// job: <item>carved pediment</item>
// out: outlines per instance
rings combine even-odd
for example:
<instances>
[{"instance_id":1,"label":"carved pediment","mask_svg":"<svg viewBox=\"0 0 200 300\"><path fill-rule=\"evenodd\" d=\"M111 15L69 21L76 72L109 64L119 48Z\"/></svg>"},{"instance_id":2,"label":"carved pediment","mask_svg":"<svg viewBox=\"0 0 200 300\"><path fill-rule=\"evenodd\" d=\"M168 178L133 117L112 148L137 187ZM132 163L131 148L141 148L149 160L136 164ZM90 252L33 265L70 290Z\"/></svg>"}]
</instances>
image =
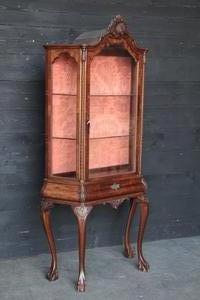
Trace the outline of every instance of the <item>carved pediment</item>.
<instances>
[{"instance_id":1,"label":"carved pediment","mask_svg":"<svg viewBox=\"0 0 200 300\"><path fill-rule=\"evenodd\" d=\"M103 37L110 34L117 38L128 32L126 23L125 23L123 18L120 15L116 15L112 20L109 26L105 29L91 31L82 33L81 35L76 38L74 42L77 43L94 45L96 44L103 39Z\"/></svg>"},{"instance_id":2,"label":"carved pediment","mask_svg":"<svg viewBox=\"0 0 200 300\"><path fill-rule=\"evenodd\" d=\"M110 33L116 36L119 36L125 34L123 33L127 33L127 27L126 23L125 23L123 18L119 15L118 15L116 16L115 16L113 20L111 22L107 29L107 33Z\"/></svg>"}]
</instances>

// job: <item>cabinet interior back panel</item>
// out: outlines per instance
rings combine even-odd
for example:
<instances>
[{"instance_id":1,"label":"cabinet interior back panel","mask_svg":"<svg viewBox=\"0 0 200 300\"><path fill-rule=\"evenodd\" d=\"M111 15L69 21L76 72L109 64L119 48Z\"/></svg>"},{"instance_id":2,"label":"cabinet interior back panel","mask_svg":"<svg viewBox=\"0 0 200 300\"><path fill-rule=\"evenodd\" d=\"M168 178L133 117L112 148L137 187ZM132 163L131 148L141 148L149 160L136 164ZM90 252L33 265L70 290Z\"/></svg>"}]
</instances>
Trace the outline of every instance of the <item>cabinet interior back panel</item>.
<instances>
[{"instance_id":1,"label":"cabinet interior back panel","mask_svg":"<svg viewBox=\"0 0 200 300\"><path fill-rule=\"evenodd\" d=\"M91 75L90 82L90 95L131 95L131 80L132 60L130 57L110 56L95 56L92 61L91 64L90 77Z\"/></svg>"},{"instance_id":2,"label":"cabinet interior back panel","mask_svg":"<svg viewBox=\"0 0 200 300\"><path fill-rule=\"evenodd\" d=\"M90 169L107 167L120 165L124 165L128 164L129 160L129 137L114 137L110 138L96 139L91 139L90 141L89 150L90 148L89 167Z\"/></svg>"},{"instance_id":3,"label":"cabinet interior back panel","mask_svg":"<svg viewBox=\"0 0 200 300\"><path fill-rule=\"evenodd\" d=\"M55 60L52 65L52 90L53 94L65 94L76 95L77 93L77 64L73 58L69 57L65 54L64 54L55 59Z\"/></svg>"},{"instance_id":4,"label":"cabinet interior back panel","mask_svg":"<svg viewBox=\"0 0 200 300\"><path fill-rule=\"evenodd\" d=\"M130 96L111 96L107 97L103 96L90 96L90 137L92 138L99 137L120 136L129 134L130 112L130 103L131 99Z\"/></svg>"},{"instance_id":5,"label":"cabinet interior back panel","mask_svg":"<svg viewBox=\"0 0 200 300\"><path fill-rule=\"evenodd\" d=\"M76 138L76 96L54 95L53 95L52 99L53 103L52 114L52 133L53 137L66 138Z\"/></svg>"}]
</instances>

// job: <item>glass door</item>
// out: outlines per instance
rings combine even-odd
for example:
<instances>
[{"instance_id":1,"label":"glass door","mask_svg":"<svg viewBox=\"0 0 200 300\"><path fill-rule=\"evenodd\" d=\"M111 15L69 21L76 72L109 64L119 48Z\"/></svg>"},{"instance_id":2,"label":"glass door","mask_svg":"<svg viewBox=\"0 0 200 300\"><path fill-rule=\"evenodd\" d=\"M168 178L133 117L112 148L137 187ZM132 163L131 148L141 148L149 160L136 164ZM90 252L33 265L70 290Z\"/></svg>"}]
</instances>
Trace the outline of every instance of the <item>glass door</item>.
<instances>
[{"instance_id":1,"label":"glass door","mask_svg":"<svg viewBox=\"0 0 200 300\"><path fill-rule=\"evenodd\" d=\"M137 65L127 51L120 48L109 47L93 58L91 62L90 71L90 103L89 116L90 122L89 145L89 174L91 177L117 173L127 171L135 171L135 151L136 113L137 107L136 103L137 95Z\"/></svg>"},{"instance_id":2,"label":"glass door","mask_svg":"<svg viewBox=\"0 0 200 300\"><path fill-rule=\"evenodd\" d=\"M52 65L52 75L51 79L52 83L52 93L51 130L51 158L52 174L54 175L66 177L76 177L76 114L77 92L77 64L74 59L66 54L61 55L57 58L56 58Z\"/></svg>"}]
</instances>

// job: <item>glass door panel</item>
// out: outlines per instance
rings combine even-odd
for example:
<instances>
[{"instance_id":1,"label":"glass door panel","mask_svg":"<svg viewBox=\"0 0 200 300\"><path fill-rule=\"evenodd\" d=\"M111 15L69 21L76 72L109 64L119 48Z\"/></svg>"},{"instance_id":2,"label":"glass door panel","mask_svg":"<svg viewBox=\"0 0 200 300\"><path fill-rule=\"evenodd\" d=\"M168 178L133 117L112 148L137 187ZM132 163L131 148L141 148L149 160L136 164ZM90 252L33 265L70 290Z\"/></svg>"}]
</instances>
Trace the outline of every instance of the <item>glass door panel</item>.
<instances>
[{"instance_id":1,"label":"glass door panel","mask_svg":"<svg viewBox=\"0 0 200 300\"><path fill-rule=\"evenodd\" d=\"M135 140L135 133L136 97L136 78L135 74L136 66L131 56L126 52L120 49L109 49L109 51L104 51L99 55L94 57L91 63L90 76L90 123L89 146L89 170L90 176L100 176L106 174L114 174L117 172L134 170Z\"/></svg>"},{"instance_id":2,"label":"glass door panel","mask_svg":"<svg viewBox=\"0 0 200 300\"><path fill-rule=\"evenodd\" d=\"M63 54L57 58L54 62L52 66L52 124L51 128L52 136L52 149L51 153L52 157L52 174L67 177L76 177L76 113L77 91L77 64L73 58L65 54Z\"/></svg>"}]
</instances>

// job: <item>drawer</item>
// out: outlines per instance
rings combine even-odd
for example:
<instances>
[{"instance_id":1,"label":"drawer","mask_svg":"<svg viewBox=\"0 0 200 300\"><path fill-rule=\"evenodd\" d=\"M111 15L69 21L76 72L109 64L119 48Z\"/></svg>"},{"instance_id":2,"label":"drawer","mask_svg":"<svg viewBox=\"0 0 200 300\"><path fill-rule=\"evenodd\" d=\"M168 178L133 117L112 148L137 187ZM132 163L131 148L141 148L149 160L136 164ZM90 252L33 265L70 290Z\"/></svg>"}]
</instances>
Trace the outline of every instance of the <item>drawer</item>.
<instances>
[{"instance_id":1,"label":"drawer","mask_svg":"<svg viewBox=\"0 0 200 300\"><path fill-rule=\"evenodd\" d=\"M88 183L86 186L86 201L90 201L99 200L105 198L120 196L124 196L144 191L144 186L141 180L141 178L137 177L124 178L120 178L114 177L116 178L109 178L105 180L97 182Z\"/></svg>"}]
</instances>

